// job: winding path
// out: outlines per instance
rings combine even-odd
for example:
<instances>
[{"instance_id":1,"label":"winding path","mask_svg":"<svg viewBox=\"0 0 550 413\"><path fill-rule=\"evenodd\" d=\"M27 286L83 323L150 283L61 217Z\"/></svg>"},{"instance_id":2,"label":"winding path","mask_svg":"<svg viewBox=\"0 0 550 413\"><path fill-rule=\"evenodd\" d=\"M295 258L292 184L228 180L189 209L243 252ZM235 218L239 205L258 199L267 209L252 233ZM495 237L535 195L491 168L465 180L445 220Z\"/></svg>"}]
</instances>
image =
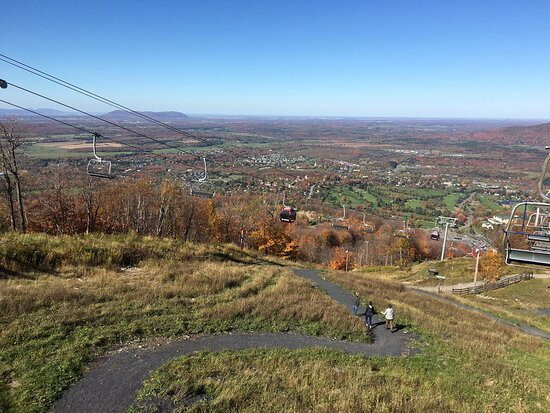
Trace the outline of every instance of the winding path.
<instances>
[{"instance_id":1,"label":"winding path","mask_svg":"<svg viewBox=\"0 0 550 413\"><path fill-rule=\"evenodd\" d=\"M84 374L81 380L65 392L55 405L53 411L58 413L73 412L83 413L92 412L124 412L131 404L135 395L151 372L172 359L199 351L240 350L255 348L275 348L298 349L316 347L328 348L366 356L396 356L409 354L416 350L408 348L408 343L414 336L402 328L394 333L387 332L383 325L373 328L375 342L371 344L339 341L326 338L280 333L228 333L184 340L175 340L161 345L142 348L124 348L97 360ZM317 271L310 269L295 269L295 274L311 281L320 288L326 291L331 298L350 309L355 298L342 288L320 277ZM379 322L375 315L373 322Z\"/></svg>"}]
</instances>

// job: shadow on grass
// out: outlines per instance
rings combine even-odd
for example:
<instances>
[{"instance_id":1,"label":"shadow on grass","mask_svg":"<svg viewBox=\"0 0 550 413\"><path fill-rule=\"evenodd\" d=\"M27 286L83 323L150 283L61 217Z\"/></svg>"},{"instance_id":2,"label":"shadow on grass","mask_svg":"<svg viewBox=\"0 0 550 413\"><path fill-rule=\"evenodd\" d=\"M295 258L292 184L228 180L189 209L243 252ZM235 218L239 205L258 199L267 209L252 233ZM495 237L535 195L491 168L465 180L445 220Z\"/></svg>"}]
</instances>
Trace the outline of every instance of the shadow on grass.
<instances>
[{"instance_id":1,"label":"shadow on grass","mask_svg":"<svg viewBox=\"0 0 550 413\"><path fill-rule=\"evenodd\" d=\"M240 264L252 265L265 264L273 265L283 267L284 265L278 262L274 261L264 258L259 258L252 255L244 252L239 255L242 257L233 256L233 255L221 252L215 252L208 259L212 257L221 261L228 261Z\"/></svg>"},{"instance_id":2,"label":"shadow on grass","mask_svg":"<svg viewBox=\"0 0 550 413\"><path fill-rule=\"evenodd\" d=\"M26 274L16 271L12 270L2 267L0 267L0 279L7 279L11 278L24 279L31 280L35 279L35 278Z\"/></svg>"}]
</instances>

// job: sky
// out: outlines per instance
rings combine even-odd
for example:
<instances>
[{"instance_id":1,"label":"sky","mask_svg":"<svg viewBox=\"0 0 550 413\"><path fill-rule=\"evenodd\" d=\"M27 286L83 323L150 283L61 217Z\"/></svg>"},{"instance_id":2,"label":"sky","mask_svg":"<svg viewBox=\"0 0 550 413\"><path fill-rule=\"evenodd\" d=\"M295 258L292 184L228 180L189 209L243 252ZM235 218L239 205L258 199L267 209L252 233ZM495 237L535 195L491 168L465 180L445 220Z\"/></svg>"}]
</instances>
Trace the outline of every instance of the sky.
<instances>
[{"instance_id":1,"label":"sky","mask_svg":"<svg viewBox=\"0 0 550 413\"><path fill-rule=\"evenodd\" d=\"M0 53L16 59L137 110L175 110L190 114L381 117L437 117L550 119L550 1L513 0L441 1L406 0L272 1L209 0L185 1L41 1L9 0L9 5L4 4L0 29ZM86 110L101 112L110 108L0 62L0 78ZM0 97L26 107L60 108L9 87L0 91Z\"/></svg>"}]
</instances>

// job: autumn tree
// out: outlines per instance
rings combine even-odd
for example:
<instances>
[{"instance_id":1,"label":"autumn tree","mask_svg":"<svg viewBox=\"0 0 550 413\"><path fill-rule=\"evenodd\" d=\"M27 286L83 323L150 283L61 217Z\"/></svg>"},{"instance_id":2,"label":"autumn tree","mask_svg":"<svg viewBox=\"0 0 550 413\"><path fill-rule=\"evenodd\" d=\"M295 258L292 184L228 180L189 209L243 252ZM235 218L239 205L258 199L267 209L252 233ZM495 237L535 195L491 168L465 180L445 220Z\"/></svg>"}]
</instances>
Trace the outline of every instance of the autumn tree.
<instances>
[{"instance_id":1,"label":"autumn tree","mask_svg":"<svg viewBox=\"0 0 550 413\"><path fill-rule=\"evenodd\" d=\"M161 187L160 192L160 204L158 208L158 212L156 228L156 235L160 237L163 233L163 227L166 216L171 210L174 207L173 202L177 197L180 191L180 185L175 181L164 181Z\"/></svg>"},{"instance_id":2,"label":"autumn tree","mask_svg":"<svg viewBox=\"0 0 550 413\"><path fill-rule=\"evenodd\" d=\"M216 241L216 242L220 240L219 227L219 221L216 206L213 200L209 200L207 203L207 211L208 221L209 237L211 241Z\"/></svg>"},{"instance_id":3,"label":"autumn tree","mask_svg":"<svg viewBox=\"0 0 550 413\"><path fill-rule=\"evenodd\" d=\"M29 205L29 229L32 231L39 231L58 235L71 234L83 232L85 227L84 220L84 211L83 204L80 200L77 193L70 192L73 175L64 168L58 165L56 167L48 168L42 177L47 174L47 182L48 186L41 192L40 196L32 199Z\"/></svg>"},{"instance_id":4,"label":"autumn tree","mask_svg":"<svg viewBox=\"0 0 550 413\"><path fill-rule=\"evenodd\" d=\"M252 232L251 237L255 245L258 250L267 254L271 254L281 256L287 258L294 256L297 251L297 246L295 242L284 230L284 229L280 223L275 224L271 221L265 221L260 224L258 229Z\"/></svg>"},{"instance_id":5,"label":"autumn tree","mask_svg":"<svg viewBox=\"0 0 550 413\"><path fill-rule=\"evenodd\" d=\"M0 161L4 178L6 199L11 216L11 223L12 229L16 229L16 218L14 196L14 189L19 217L19 228L22 232L26 232L27 226L22 190L21 179L18 162L18 151L23 144L23 135L18 129L14 120L4 122L0 122Z\"/></svg>"},{"instance_id":6,"label":"autumn tree","mask_svg":"<svg viewBox=\"0 0 550 413\"><path fill-rule=\"evenodd\" d=\"M492 249L482 256L480 260L480 273L483 278L488 282L494 282L500 278L500 273L504 264L504 260L502 254L496 250Z\"/></svg>"},{"instance_id":7,"label":"autumn tree","mask_svg":"<svg viewBox=\"0 0 550 413\"><path fill-rule=\"evenodd\" d=\"M351 270L354 265L354 255L350 252L348 252L341 248L335 247L332 254L332 259L330 263L330 268L338 270L346 270L346 261L347 263L347 270Z\"/></svg>"}]
</instances>

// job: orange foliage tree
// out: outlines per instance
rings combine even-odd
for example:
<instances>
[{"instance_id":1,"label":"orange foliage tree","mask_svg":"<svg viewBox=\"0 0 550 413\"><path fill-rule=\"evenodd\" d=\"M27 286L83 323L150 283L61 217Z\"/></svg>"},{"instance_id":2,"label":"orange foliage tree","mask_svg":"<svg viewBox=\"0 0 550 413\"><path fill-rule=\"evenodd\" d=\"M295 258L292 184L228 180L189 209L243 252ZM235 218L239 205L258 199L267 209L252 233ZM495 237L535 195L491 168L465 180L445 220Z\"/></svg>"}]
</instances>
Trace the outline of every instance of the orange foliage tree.
<instances>
[{"instance_id":1,"label":"orange foliage tree","mask_svg":"<svg viewBox=\"0 0 550 413\"><path fill-rule=\"evenodd\" d=\"M480 258L480 273L483 278L488 282L492 282L498 280L500 277L501 270L504 265L503 257L501 253L495 250L490 250Z\"/></svg>"},{"instance_id":2,"label":"orange foliage tree","mask_svg":"<svg viewBox=\"0 0 550 413\"><path fill-rule=\"evenodd\" d=\"M332 255L332 259L330 263L330 268L338 270L346 270L346 255L348 263L347 268L350 271L354 266L354 255L350 252L346 253L346 251L338 247L334 247Z\"/></svg>"},{"instance_id":3,"label":"orange foliage tree","mask_svg":"<svg viewBox=\"0 0 550 413\"><path fill-rule=\"evenodd\" d=\"M253 242L258 250L267 254L272 254L287 258L293 257L297 251L297 246L295 242L284 230L282 225L264 221L260 224L259 228L251 233L251 238Z\"/></svg>"}]
</instances>

